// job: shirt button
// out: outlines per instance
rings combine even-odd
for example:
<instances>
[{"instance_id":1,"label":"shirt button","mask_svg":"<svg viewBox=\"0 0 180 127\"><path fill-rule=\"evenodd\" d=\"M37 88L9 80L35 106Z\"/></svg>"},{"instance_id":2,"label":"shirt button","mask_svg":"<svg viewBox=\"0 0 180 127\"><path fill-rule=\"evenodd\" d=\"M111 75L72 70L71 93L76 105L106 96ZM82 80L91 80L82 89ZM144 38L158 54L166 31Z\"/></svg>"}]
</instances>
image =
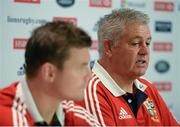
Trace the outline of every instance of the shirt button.
<instances>
[{"instance_id":1,"label":"shirt button","mask_svg":"<svg viewBox=\"0 0 180 127\"><path fill-rule=\"evenodd\" d=\"M133 101L130 99L128 99L128 103L131 103Z\"/></svg>"}]
</instances>

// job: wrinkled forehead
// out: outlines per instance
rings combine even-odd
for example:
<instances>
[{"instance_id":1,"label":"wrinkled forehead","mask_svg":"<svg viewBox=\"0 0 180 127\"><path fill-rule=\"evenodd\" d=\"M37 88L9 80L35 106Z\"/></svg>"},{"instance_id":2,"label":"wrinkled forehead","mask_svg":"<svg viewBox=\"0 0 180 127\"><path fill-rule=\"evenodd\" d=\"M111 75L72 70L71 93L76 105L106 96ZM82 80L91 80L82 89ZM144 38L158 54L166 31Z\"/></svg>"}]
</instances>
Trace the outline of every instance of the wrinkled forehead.
<instances>
[{"instance_id":1,"label":"wrinkled forehead","mask_svg":"<svg viewBox=\"0 0 180 127\"><path fill-rule=\"evenodd\" d=\"M121 37L126 36L145 36L143 37L147 38L151 37L151 32L149 26L147 24L143 24L134 23L130 24L127 24L124 29L121 33Z\"/></svg>"}]
</instances>

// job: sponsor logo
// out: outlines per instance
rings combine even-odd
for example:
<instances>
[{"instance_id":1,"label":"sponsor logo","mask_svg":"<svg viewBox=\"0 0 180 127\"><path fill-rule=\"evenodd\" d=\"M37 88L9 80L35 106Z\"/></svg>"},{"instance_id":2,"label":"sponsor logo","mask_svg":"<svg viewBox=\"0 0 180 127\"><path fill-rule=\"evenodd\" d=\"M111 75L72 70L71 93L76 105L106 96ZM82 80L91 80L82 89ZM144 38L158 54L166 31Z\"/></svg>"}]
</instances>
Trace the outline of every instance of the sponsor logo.
<instances>
[{"instance_id":1,"label":"sponsor logo","mask_svg":"<svg viewBox=\"0 0 180 127\"><path fill-rule=\"evenodd\" d=\"M156 21L155 24L155 31L160 32L171 32L172 30L172 23L168 21Z\"/></svg>"},{"instance_id":2,"label":"sponsor logo","mask_svg":"<svg viewBox=\"0 0 180 127\"><path fill-rule=\"evenodd\" d=\"M121 7L124 8L130 7L135 8L146 8L146 3L144 2L137 2L136 0L136 2L124 0L121 0Z\"/></svg>"},{"instance_id":3,"label":"sponsor logo","mask_svg":"<svg viewBox=\"0 0 180 127\"><path fill-rule=\"evenodd\" d=\"M153 45L153 50L156 51L169 52L171 52L173 49L173 43L169 42L154 42Z\"/></svg>"},{"instance_id":4,"label":"sponsor logo","mask_svg":"<svg viewBox=\"0 0 180 127\"><path fill-rule=\"evenodd\" d=\"M107 8L111 8L112 6L112 0L89 0L89 6L92 7L96 7Z\"/></svg>"},{"instance_id":5,"label":"sponsor logo","mask_svg":"<svg viewBox=\"0 0 180 127\"><path fill-rule=\"evenodd\" d=\"M180 2L178 5L178 9L180 12Z\"/></svg>"},{"instance_id":6,"label":"sponsor logo","mask_svg":"<svg viewBox=\"0 0 180 127\"><path fill-rule=\"evenodd\" d=\"M120 108L119 119L129 119L133 117L127 113L124 108L120 107L122 108Z\"/></svg>"},{"instance_id":7,"label":"sponsor logo","mask_svg":"<svg viewBox=\"0 0 180 127\"><path fill-rule=\"evenodd\" d=\"M40 0L15 0L15 2L30 3L40 4Z\"/></svg>"},{"instance_id":8,"label":"sponsor logo","mask_svg":"<svg viewBox=\"0 0 180 127\"><path fill-rule=\"evenodd\" d=\"M89 64L91 71L94 65L95 61L90 61L90 62Z\"/></svg>"},{"instance_id":9,"label":"sponsor logo","mask_svg":"<svg viewBox=\"0 0 180 127\"><path fill-rule=\"evenodd\" d=\"M168 62L164 60L162 60L158 61L155 65L155 68L157 72L161 73L165 73L165 72L169 71L170 67L169 63Z\"/></svg>"},{"instance_id":10,"label":"sponsor logo","mask_svg":"<svg viewBox=\"0 0 180 127\"><path fill-rule=\"evenodd\" d=\"M21 23L27 25L33 25L38 24L42 25L46 23L47 22L49 22L45 19L34 19L30 17L27 18L23 17L24 18L20 17L17 17L7 16L7 22L10 23Z\"/></svg>"},{"instance_id":11,"label":"sponsor logo","mask_svg":"<svg viewBox=\"0 0 180 127\"><path fill-rule=\"evenodd\" d=\"M160 1L156 1L154 4L154 10L159 11L173 12L174 10L174 8L175 6L173 2L166 2Z\"/></svg>"},{"instance_id":12,"label":"sponsor logo","mask_svg":"<svg viewBox=\"0 0 180 127\"><path fill-rule=\"evenodd\" d=\"M68 7L72 6L75 2L75 0L56 0L57 4L63 7Z\"/></svg>"},{"instance_id":13,"label":"sponsor logo","mask_svg":"<svg viewBox=\"0 0 180 127\"><path fill-rule=\"evenodd\" d=\"M19 69L17 72L17 75L20 76L24 75L25 73L25 64L23 64Z\"/></svg>"},{"instance_id":14,"label":"sponsor logo","mask_svg":"<svg viewBox=\"0 0 180 127\"><path fill-rule=\"evenodd\" d=\"M92 43L91 48L89 49L93 50L97 50L98 45L97 40L93 40Z\"/></svg>"},{"instance_id":15,"label":"sponsor logo","mask_svg":"<svg viewBox=\"0 0 180 127\"><path fill-rule=\"evenodd\" d=\"M150 115L151 119L155 122L159 122L159 119L154 105L152 100L148 98L147 98L145 102L144 103L144 104L146 107Z\"/></svg>"},{"instance_id":16,"label":"sponsor logo","mask_svg":"<svg viewBox=\"0 0 180 127\"><path fill-rule=\"evenodd\" d=\"M158 90L159 91L171 91L172 89L172 83L170 82L160 81L156 81L152 83L156 86L156 87Z\"/></svg>"},{"instance_id":17,"label":"sponsor logo","mask_svg":"<svg viewBox=\"0 0 180 127\"><path fill-rule=\"evenodd\" d=\"M13 49L25 49L28 39L18 38L14 38L13 43Z\"/></svg>"},{"instance_id":18,"label":"sponsor logo","mask_svg":"<svg viewBox=\"0 0 180 127\"><path fill-rule=\"evenodd\" d=\"M53 17L53 21L66 21L71 22L75 25L73 26L77 26L77 18L69 17Z\"/></svg>"}]
</instances>

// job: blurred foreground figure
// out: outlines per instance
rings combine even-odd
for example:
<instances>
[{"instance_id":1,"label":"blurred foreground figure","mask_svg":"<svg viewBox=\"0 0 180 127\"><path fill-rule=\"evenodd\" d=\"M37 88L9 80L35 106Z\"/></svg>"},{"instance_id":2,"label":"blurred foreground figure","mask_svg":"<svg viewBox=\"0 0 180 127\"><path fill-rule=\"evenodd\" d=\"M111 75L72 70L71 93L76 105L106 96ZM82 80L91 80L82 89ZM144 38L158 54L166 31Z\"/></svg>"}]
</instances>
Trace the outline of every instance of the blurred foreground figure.
<instances>
[{"instance_id":1,"label":"blurred foreground figure","mask_svg":"<svg viewBox=\"0 0 180 127\"><path fill-rule=\"evenodd\" d=\"M89 76L88 61L89 63L89 48L91 45L91 39L87 33L79 28L75 27L70 23L65 22L62 21L50 22L46 24L35 29L27 43L26 47L25 56L25 76L23 80L16 82L5 88L0 91L0 126L43 126L80 125L87 125L98 126L98 122L94 119L92 115L85 110L84 108L74 105L73 101L67 101L70 100L79 100L83 99L83 92Z\"/></svg>"},{"instance_id":2,"label":"blurred foreground figure","mask_svg":"<svg viewBox=\"0 0 180 127\"><path fill-rule=\"evenodd\" d=\"M149 47L151 40L151 35L150 30L148 25L149 19L147 15L141 12L135 10L129 9L118 9L120 10L115 10L110 14L104 16L99 22L98 36L99 48L100 59L96 62L92 70L92 76L88 83L85 93L85 101L79 104L83 105L97 118L101 125L106 126L165 126L178 125L178 124L170 112L167 106L158 92L154 85L145 79L140 77L145 74L149 63L150 48Z\"/></svg>"}]
</instances>

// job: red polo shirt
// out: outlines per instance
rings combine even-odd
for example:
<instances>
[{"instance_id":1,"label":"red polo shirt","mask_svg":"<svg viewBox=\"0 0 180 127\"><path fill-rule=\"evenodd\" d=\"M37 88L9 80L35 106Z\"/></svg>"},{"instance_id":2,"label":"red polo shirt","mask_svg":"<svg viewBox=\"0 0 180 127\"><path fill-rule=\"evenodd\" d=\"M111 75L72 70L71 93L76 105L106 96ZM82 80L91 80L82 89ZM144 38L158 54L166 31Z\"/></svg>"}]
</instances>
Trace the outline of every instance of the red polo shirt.
<instances>
[{"instance_id":1,"label":"red polo shirt","mask_svg":"<svg viewBox=\"0 0 180 127\"><path fill-rule=\"evenodd\" d=\"M5 88L0 90L0 126L48 126L48 125L40 114L34 101L30 91L27 84L25 80L22 80L22 81L14 83L9 86ZM79 126L77 125L99 126L99 124L95 118L86 110L82 107L75 105L73 101L63 101L59 106L54 117L53 122L49 125L52 126L62 126L60 125L70 126L74 125Z\"/></svg>"},{"instance_id":2,"label":"red polo shirt","mask_svg":"<svg viewBox=\"0 0 180 127\"><path fill-rule=\"evenodd\" d=\"M124 125L133 126L165 126L178 125L177 121L174 118L160 95L154 85L146 80L141 78L136 80L134 84L138 91L133 95L122 90L111 77L101 65L96 62L92 70L93 72L92 76L88 83L85 92L85 96L84 103L80 103L85 106L87 110L88 110L97 118L101 125L116 126L126 126Z\"/></svg>"}]
</instances>

